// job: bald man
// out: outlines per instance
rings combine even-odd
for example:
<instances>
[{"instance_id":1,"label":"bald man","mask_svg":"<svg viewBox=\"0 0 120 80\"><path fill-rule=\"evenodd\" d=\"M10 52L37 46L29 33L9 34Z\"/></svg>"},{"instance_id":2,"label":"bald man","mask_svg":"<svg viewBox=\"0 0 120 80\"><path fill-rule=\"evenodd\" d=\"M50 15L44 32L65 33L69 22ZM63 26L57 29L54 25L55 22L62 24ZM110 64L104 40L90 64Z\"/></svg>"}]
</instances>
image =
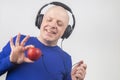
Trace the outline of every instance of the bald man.
<instances>
[{"instance_id":1,"label":"bald man","mask_svg":"<svg viewBox=\"0 0 120 80\"><path fill-rule=\"evenodd\" d=\"M57 6L53 6L47 10L43 17L42 24L41 22L40 29L40 33L37 37L26 35L25 35L18 33L19 34L12 38L11 38L9 42L8 42L0 53L0 75L5 74L3 73L8 72L6 78L6 80L84 80L85 75L86 71L86 64L83 63L83 61L81 61L72 69L72 65L71 56L66 52L60 48L57 44L58 40L62 37L66 29L69 22L69 17L67 12L63 7ZM35 61L30 60L26 55L27 55L27 50L32 47L35 47L40 49L42 52L42 57Z\"/></svg>"}]
</instances>

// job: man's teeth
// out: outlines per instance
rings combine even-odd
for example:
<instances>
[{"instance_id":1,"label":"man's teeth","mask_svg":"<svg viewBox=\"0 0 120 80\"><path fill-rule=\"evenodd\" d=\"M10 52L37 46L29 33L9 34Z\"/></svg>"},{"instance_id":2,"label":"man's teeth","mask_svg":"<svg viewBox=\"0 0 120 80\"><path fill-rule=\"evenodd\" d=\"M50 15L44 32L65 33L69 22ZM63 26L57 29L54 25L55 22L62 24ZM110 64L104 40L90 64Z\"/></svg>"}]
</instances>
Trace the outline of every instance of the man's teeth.
<instances>
[{"instance_id":1,"label":"man's teeth","mask_svg":"<svg viewBox=\"0 0 120 80\"><path fill-rule=\"evenodd\" d=\"M49 30L46 31L49 33L56 34L56 32Z\"/></svg>"}]
</instances>

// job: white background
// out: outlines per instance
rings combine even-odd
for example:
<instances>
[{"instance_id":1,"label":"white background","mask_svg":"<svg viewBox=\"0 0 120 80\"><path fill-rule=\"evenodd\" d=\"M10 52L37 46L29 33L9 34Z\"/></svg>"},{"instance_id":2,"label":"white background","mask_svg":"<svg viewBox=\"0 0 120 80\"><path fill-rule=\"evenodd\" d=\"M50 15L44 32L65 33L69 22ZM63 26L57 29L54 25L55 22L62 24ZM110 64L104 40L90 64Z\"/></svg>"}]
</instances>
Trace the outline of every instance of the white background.
<instances>
[{"instance_id":1,"label":"white background","mask_svg":"<svg viewBox=\"0 0 120 80\"><path fill-rule=\"evenodd\" d=\"M73 10L74 14L76 17L76 25L74 30L71 36L63 42L63 49L68 52L72 56L73 62L73 64L79 61L80 60L84 60L88 67L87 68L87 72L85 80L120 80L120 0L57 0L55 1L60 1L68 5ZM34 24L36 15L41 6L42 6L46 3L53 1L51 0L0 0L0 50L2 50L2 48L9 40L11 36L14 36L19 32L23 34L28 34L34 36L38 36L39 32L39 31L35 26ZM3 76L0 76L0 80L5 80L5 75L1 75Z\"/></svg>"}]
</instances>

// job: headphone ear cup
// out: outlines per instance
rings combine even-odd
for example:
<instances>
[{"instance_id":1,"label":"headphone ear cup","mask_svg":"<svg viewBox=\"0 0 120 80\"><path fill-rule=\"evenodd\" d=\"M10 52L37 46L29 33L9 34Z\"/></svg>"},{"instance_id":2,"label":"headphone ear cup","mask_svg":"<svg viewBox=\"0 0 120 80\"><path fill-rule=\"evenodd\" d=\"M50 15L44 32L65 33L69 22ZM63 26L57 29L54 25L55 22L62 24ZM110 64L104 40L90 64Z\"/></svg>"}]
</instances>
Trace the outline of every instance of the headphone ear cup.
<instances>
[{"instance_id":1,"label":"headphone ear cup","mask_svg":"<svg viewBox=\"0 0 120 80\"><path fill-rule=\"evenodd\" d=\"M43 19L44 14L39 14L36 19L36 21L35 25L40 29L41 24Z\"/></svg>"},{"instance_id":2,"label":"headphone ear cup","mask_svg":"<svg viewBox=\"0 0 120 80\"><path fill-rule=\"evenodd\" d=\"M72 31L72 28L69 24L65 31L62 37L61 36L62 39L66 38L67 39L70 35Z\"/></svg>"}]
</instances>

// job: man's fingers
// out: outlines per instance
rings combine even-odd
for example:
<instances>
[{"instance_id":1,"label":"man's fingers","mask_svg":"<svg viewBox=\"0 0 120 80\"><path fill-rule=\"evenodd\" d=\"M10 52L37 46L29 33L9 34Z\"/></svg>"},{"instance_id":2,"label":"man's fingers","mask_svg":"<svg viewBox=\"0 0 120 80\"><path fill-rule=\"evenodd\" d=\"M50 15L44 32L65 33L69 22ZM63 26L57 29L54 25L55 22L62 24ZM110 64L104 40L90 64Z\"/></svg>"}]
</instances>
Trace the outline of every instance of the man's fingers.
<instances>
[{"instance_id":1,"label":"man's fingers","mask_svg":"<svg viewBox=\"0 0 120 80\"><path fill-rule=\"evenodd\" d=\"M77 69L80 65L79 62L77 63L74 65L73 64L72 74L75 74L77 70Z\"/></svg>"},{"instance_id":2,"label":"man's fingers","mask_svg":"<svg viewBox=\"0 0 120 80\"><path fill-rule=\"evenodd\" d=\"M30 36L29 35L27 36L22 40L21 45L22 46L26 45L25 44L28 40Z\"/></svg>"},{"instance_id":3,"label":"man's fingers","mask_svg":"<svg viewBox=\"0 0 120 80\"><path fill-rule=\"evenodd\" d=\"M76 63L76 64L72 70L72 74L75 74L79 67L84 63L82 59L80 62ZM85 66L85 68L86 68L86 67Z\"/></svg>"},{"instance_id":4,"label":"man's fingers","mask_svg":"<svg viewBox=\"0 0 120 80\"><path fill-rule=\"evenodd\" d=\"M73 65L75 67L72 69L75 69L81 65L82 63L83 65L83 61L81 61Z\"/></svg>"},{"instance_id":5,"label":"man's fingers","mask_svg":"<svg viewBox=\"0 0 120 80\"><path fill-rule=\"evenodd\" d=\"M20 35L21 37L20 33L18 33L15 44L17 46L19 46L20 42Z\"/></svg>"},{"instance_id":6,"label":"man's fingers","mask_svg":"<svg viewBox=\"0 0 120 80\"><path fill-rule=\"evenodd\" d=\"M87 65L85 64L84 63L83 68L86 70L87 69Z\"/></svg>"},{"instance_id":7,"label":"man's fingers","mask_svg":"<svg viewBox=\"0 0 120 80\"><path fill-rule=\"evenodd\" d=\"M25 50L30 49L28 48L33 48L35 46L33 45L27 45L26 47L25 45Z\"/></svg>"},{"instance_id":8,"label":"man's fingers","mask_svg":"<svg viewBox=\"0 0 120 80\"><path fill-rule=\"evenodd\" d=\"M14 47L13 38L11 36L10 43L10 47L13 48Z\"/></svg>"},{"instance_id":9,"label":"man's fingers","mask_svg":"<svg viewBox=\"0 0 120 80\"><path fill-rule=\"evenodd\" d=\"M79 63L79 65L80 65L84 63L82 59Z\"/></svg>"},{"instance_id":10,"label":"man's fingers","mask_svg":"<svg viewBox=\"0 0 120 80\"><path fill-rule=\"evenodd\" d=\"M35 62L29 59L30 58L25 57L24 60L24 62L31 63Z\"/></svg>"},{"instance_id":11,"label":"man's fingers","mask_svg":"<svg viewBox=\"0 0 120 80\"><path fill-rule=\"evenodd\" d=\"M80 80L84 78L86 74L86 70L83 70L81 69L77 71L76 72L75 76L78 78L80 78Z\"/></svg>"}]
</instances>

